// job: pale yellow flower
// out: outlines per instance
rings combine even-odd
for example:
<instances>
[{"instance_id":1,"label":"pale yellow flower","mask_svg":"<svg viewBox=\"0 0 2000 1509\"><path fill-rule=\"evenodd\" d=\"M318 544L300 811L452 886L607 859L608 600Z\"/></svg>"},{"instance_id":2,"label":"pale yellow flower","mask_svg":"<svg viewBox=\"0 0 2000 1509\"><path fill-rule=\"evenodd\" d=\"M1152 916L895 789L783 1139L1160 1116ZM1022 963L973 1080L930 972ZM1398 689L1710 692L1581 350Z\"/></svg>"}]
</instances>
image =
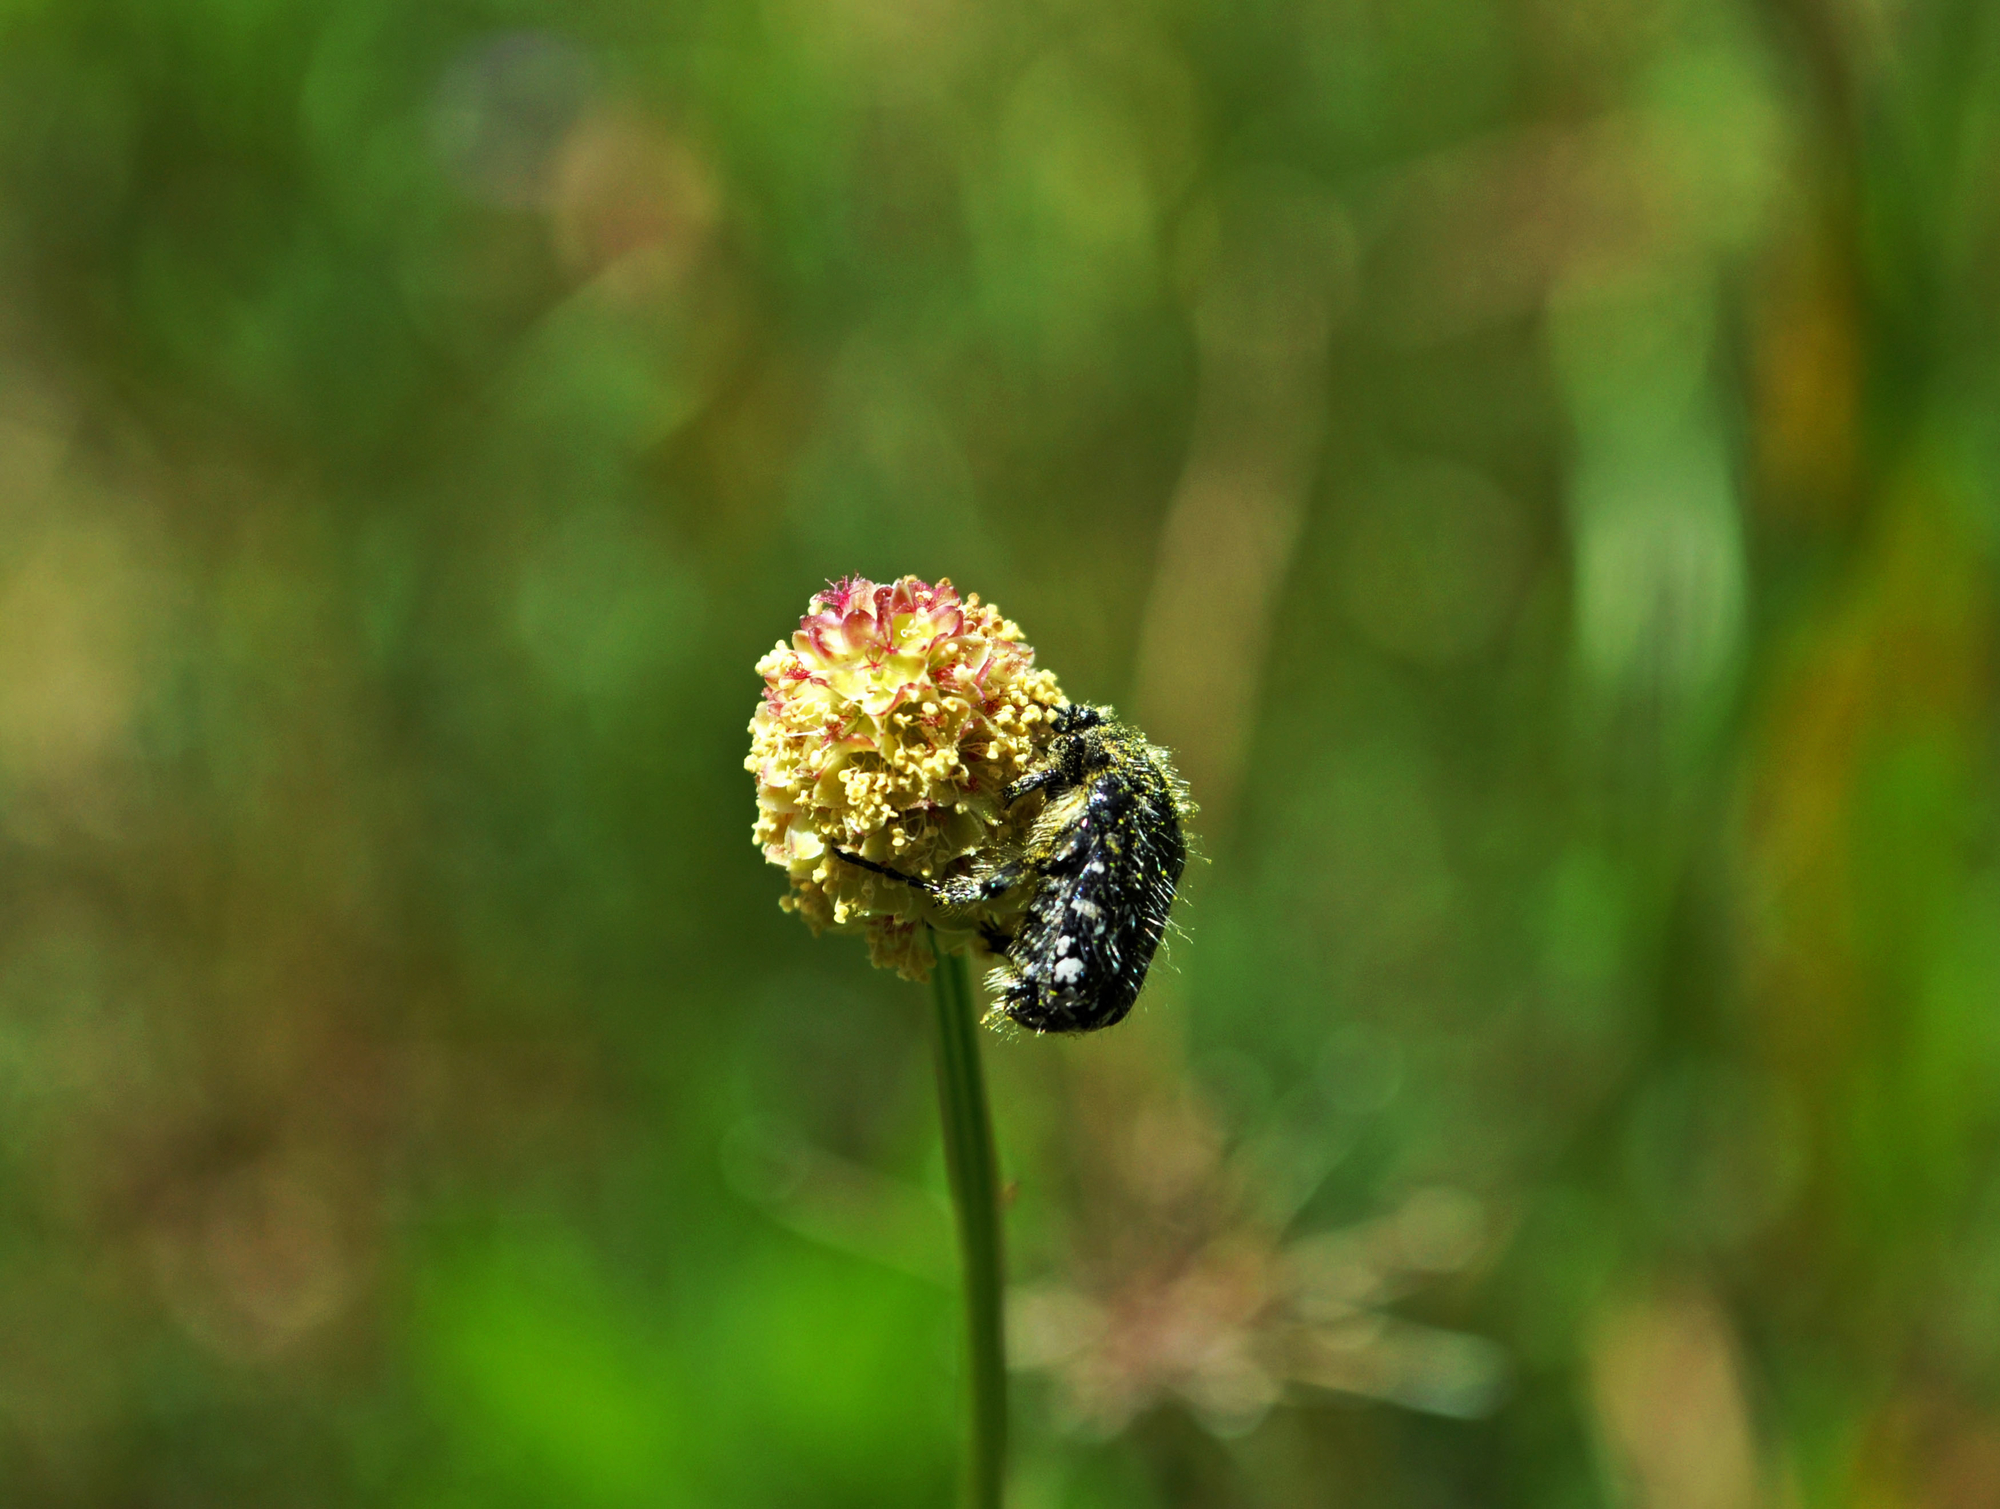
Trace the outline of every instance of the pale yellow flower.
<instances>
[{"instance_id":1,"label":"pale yellow flower","mask_svg":"<svg viewBox=\"0 0 2000 1509\"><path fill-rule=\"evenodd\" d=\"M947 579L932 585L907 575L888 585L850 577L815 596L790 643L781 642L756 665L765 682L764 699L750 725L753 745L745 766L757 777L758 816L753 835L769 862L785 868L792 888L780 905L797 910L814 929L865 933L875 965L926 979L932 959L918 924L939 928L947 947L976 946L980 922L1007 923L1005 908L941 909L921 890L843 863L829 851L837 847L925 880L962 874L978 856L1021 840L1027 815L1007 808L1003 790L1035 763L1052 738L1046 714L1066 703L1052 673L1038 669L1018 627L973 594L962 599Z\"/></svg>"}]
</instances>

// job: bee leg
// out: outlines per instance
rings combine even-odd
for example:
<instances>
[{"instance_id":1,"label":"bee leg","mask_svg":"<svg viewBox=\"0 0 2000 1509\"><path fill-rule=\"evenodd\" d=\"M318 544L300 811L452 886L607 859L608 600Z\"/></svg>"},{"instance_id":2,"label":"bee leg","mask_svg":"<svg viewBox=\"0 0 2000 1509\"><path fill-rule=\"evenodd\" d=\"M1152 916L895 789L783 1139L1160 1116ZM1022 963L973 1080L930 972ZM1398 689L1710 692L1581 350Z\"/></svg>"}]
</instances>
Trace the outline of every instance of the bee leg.
<instances>
[{"instance_id":1,"label":"bee leg","mask_svg":"<svg viewBox=\"0 0 2000 1509\"><path fill-rule=\"evenodd\" d=\"M941 901L949 905L966 906L996 899L1019 886L1030 877L1027 865L1017 861L998 868L983 877L963 879L932 887L932 893Z\"/></svg>"},{"instance_id":2,"label":"bee leg","mask_svg":"<svg viewBox=\"0 0 2000 1509\"><path fill-rule=\"evenodd\" d=\"M1003 800L1010 805L1034 791L1060 787L1069 784L1068 778L1060 766L1052 765L1023 777L1009 785L1003 792Z\"/></svg>"},{"instance_id":3,"label":"bee leg","mask_svg":"<svg viewBox=\"0 0 2000 1509\"><path fill-rule=\"evenodd\" d=\"M938 895L940 888L933 882L911 876L874 862L852 852L829 846L832 853L841 860L875 874L900 881L921 890Z\"/></svg>"},{"instance_id":4,"label":"bee leg","mask_svg":"<svg viewBox=\"0 0 2000 1509\"><path fill-rule=\"evenodd\" d=\"M1015 941L1013 935L992 924L988 923L979 926L979 933L989 950L996 954L1004 955Z\"/></svg>"}]
</instances>

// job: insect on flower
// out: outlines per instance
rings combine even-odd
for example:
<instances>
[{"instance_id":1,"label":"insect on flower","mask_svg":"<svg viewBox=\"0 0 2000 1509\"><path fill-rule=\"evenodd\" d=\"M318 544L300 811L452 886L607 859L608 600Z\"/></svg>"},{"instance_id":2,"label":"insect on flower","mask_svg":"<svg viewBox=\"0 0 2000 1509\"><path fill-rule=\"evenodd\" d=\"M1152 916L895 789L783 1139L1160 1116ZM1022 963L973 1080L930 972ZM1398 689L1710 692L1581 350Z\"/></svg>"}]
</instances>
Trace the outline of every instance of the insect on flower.
<instances>
[{"instance_id":1,"label":"insect on flower","mask_svg":"<svg viewBox=\"0 0 2000 1509\"><path fill-rule=\"evenodd\" d=\"M967 877L931 882L835 847L836 858L918 888L946 907L970 907L1018 894L1024 899L1013 934L990 922L979 925L986 945L1002 957L989 978L999 1013L1035 1033L1092 1031L1115 1024L1131 1011L1164 933L1187 854L1181 821L1194 810L1167 754L1105 707L1071 703L1055 709L1050 719L1053 736L1039 762L1003 792L1007 807L1040 792L1044 802L1019 849L990 856Z\"/></svg>"},{"instance_id":2,"label":"insect on flower","mask_svg":"<svg viewBox=\"0 0 2000 1509\"><path fill-rule=\"evenodd\" d=\"M1070 702L1014 623L975 595L907 575L886 584L849 576L813 596L796 632L757 662L764 685L745 765L756 776L758 812L753 838L768 862L786 870L790 888L780 902L816 932L862 933L874 964L923 981L938 954L982 948L999 958L990 978L996 1015L1037 1032L1080 1032L1108 1026L1129 1014L1161 941L1187 855L1182 825L1194 810L1167 754L1106 708Z\"/></svg>"}]
</instances>

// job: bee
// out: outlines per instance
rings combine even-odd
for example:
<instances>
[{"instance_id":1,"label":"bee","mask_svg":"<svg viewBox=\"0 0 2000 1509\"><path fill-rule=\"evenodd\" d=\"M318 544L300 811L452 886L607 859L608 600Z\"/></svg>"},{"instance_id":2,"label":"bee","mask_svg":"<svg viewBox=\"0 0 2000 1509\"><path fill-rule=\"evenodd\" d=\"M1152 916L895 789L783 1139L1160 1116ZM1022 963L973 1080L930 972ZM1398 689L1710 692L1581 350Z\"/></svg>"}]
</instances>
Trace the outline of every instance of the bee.
<instances>
[{"instance_id":1,"label":"bee","mask_svg":"<svg viewBox=\"0 0 2000 1509\"><path fill-rule=\"evenodd\" d=\"M1034 1033L1079 1033L1109 1027L1126 1017L1140 992L1165 929L1188 853L1181 823L1195 810L1167 754L1105 707L1071 703L1052 713L1054 736L1041 762L1004 791L1009 806L1040 790L1045 802L1019 851L1003 854L968 877L937 882L912 877L837 848L834 855L871 872L918 887L946 906L967 907L1026 891L1019 923L1012 935L989 923L980 933L1001 960L989 977L997 1012Z\"/></svg>"}]
</instances>

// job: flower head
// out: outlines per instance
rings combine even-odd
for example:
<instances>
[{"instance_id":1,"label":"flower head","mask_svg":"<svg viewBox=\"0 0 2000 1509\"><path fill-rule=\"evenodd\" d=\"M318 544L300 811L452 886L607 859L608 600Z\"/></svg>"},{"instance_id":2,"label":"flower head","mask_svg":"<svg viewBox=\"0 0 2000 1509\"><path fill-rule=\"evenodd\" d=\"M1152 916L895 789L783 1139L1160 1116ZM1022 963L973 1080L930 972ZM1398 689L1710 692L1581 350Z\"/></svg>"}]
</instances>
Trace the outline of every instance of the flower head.
<instances>
[{"instance_id":1,"label":"flower head","mask_svg":"<svg viewBox=\"0 0 2000 1509\"><path fill-rule=\"evenodd\" d=\"M1021 838L1025 818L1009 810L1002 792L1031 766L1053 737L1046 714L1066 703L1052 673L1038 669L1018 627L973 594L962 599L947 579L933 585L908 575L886 585L851 577L814 596L797 632L758 662L765 697L750 725L753 745L745 766L757 777L758 816L753 836L770 863L786 868L792 889L780 904L800 912L814 931L864 931L874 963L919 980L927 975L931 957L917 933L928 922L955 944L976 943L977 922L1004 919L944 912L921 890L840 862L828 850L837 847L914 877L939 880L968 868L974 856Z\"/></svg>"},{"instance_id":2,"label":"flower head","mask_svg":"<svg viewBox=\"0 0 2000 1509\"><path fill-rule=\"evenodd\" d=\"M1397 1313L1396 1302L1438 1279L1469 1271L1496 1251L1494 1226L1480 1202L1464 1191L1436 1187L1410 1190L1397 1208L1351 1225L1304 1235L1286 1234L1298 1212L1298 1190L1272 1174L1305 1145L1272 1162L1274 1143L1263 1135L1227 1147L1224 1127L1200 1095L1171 1085L1088 1080L1089 1120L1071 1143L1085 1195L1071 1243L1070 1280L1012 1292L1009 1357L1015 1367L1052 1376L1058 1420L1089 1435L1111 1436L1157 1405L1177 1400L1219 1435L1246 1431L1298 1387L1369 1397L1448 1417L1478 1418L1499 1404L1511 1366L1502 1348L1484 1337L1425 1324Z\"/></svg>"}]
</instances>

